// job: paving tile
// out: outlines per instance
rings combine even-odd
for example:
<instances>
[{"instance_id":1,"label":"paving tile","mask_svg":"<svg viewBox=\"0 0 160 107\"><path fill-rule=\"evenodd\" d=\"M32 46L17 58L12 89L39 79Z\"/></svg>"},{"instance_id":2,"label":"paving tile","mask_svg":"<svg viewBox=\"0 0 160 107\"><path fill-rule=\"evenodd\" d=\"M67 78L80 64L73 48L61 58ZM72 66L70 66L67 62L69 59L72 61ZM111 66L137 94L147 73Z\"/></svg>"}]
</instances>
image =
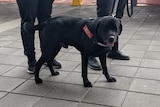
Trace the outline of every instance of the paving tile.
<instances>
[{"instance_id":1,"label":"paving tile","mask_svg":"<svg viewBox=\"0 0 160 107\"><path fill-rule=\"evenodd\" d=\"M81 62L73 61L69 61L61 60L57 60L61 63L62 66L61 70L68 71L73 71L80 63Z\"/></svg>"},{"instance_id":2,"label":"paving tile","mask_svg":"<svg viewBox=\"0 0 160 107\"><path fill-rule=\"evenodd\" d=\"M102 72L102 70L96 70L90 69L88 66L88 72L91 73L101 74ZM82 72L81 67L81 62L74 70L74 71L81 72ZM114 59L108 58L107 59L107 67L109 67L109 66L113 60ZM100 63L99 58L97 56L96 58L100 65Z\"/></svg>"},{"instance_id":3,"label":"paving tile","mask_svg":"<svg viewBox=\"0 0 160 107\"><path fill-rule=\"evenodd\" d=\"M160 52L147 51L144 56L145 59L160 59Z\"/></svg>"},{"instance_id":4,"label":"paving tile","mask_svg":"<svg viewBox=\"0 0 160 107\"><path fill-rule=\"evenodd\" d=\"M160 66L157 65L160 65L160 60L156 60L152 59L154 60L150 59L142 59L141 65L139 66L143 67L154 68L160 68Z\"/></svg>"},{"instance_id":5,"label":"paving tile","mask_svg":"<svg viewBox=\"0 0 160 107\"><path fill-rule=\"evenodd\" d=\"M147 51L155 51L160 52L160 46L149 46Z\"/></svg>"},{"instance_id":6,"label":"paving tile","mask_svg":"<svg viewBox=\"0 0 160 107\"><path fill-rule=\"evenodd\" d=\"M54 99L44 98L41 99L41 100L36 103L33 107L76 107L77 103L76 102L66 101Z\"/></svg>"},{"instance_id":7,"label":"paving tile","mask_svg":"<svg viewBox=\"0 0 160 107\"><path fill-rule=\"evenodd\" d=\"M158 26L154 25L150 25L149 27L149 25L145 26L146 25L141 25L138 29L138 30L147 31L145 30L151 31L155 31L155 33Z\"/></svg>"},{"instance_id":8,"label":"paving tile","mask_svg":"<svg viewBox=\"0 0 160 107\"><path fill-rule=\"evenodd\" d=\"M2 65L1 63L0 68L0 75L1 75L5 73L14 68L14 66L6 65Z\"/></svg>"},{"instance_id":9,"label":"paving tile","mask_svg":"<svg viewBox=\"0 0 160 107\"><path fill-rule=\"evenodd\" d=\"M136 34L143 35L154 35L155 31L153 30L138 30L134 33Z\"/></svg>"},{"instance_id":10,"label":"paving tile","mask_svg":"<svg viewBox=\"0 0 160 107\"><path fill-rule=\"evenodd\" d=\"M25 61L27 59L25 57L15 56L7 56L3 58L0 60L0 63L5 64L14 65L18 65Z\"/></svg>"},{"instance_id":11,"label":"paving tile","mask_svg":"<svg viewBox=\"0 0 160 107\"><path fill-rule=\"evenodd\" d=\"M57 76L51 76L51 74L49 70L50 69L42 69L42 71L40 71L40 78L45 81L56 82L62 82L65 77L67 77L70 72L63 71L59 70L58 71L60 74ZM34 78L35 77L31 78L34 79Z\"/></svg>"},{"instance_id":12,"label":"paving tile","mask_svg":"<svg viewBox=\"0 0 160 107\"><path fill-rule=\"evenodd\" d=\"M74 46L70 46L67 48L61 48L61 50L59 51L65 52L69 52L73 47Z\"/></svg>"},{"instance_id":13,"label":"paving tile","mask_svg":"<svg viewBox=\"0 0 160 107\"><path fill-rule=\"evenodd\" d=\"M20 56L24 56L24 50L23 49L19 49L19 50L11 54L11 55Z\"/></svg>"},{"instance_id":14,"label":"paving tile","mask_svg":"<svg viewBox=\"0 0 160 107\"><path fill-rule=\"evenodd\" d=\"M27 73L27 68L25 67L20 67L18 66L14 68L3 75L4 76L14 77L21 78L28 79L34 76L35 75L32 75Z\"/></svg>"},{"instance_id":15,"label":"paving tile","mask_svg":"<svg viewBox=\"0 0 160 107\"><path fill-rule=\"evenodd\" d=\"M59 58L59 59L63 60L72 61L81 61L81 55L80 54L72 53L65 53L64 55Z\"/></svg>"},{"instance_id":16,"label":"paving tile","mask_svg":"<svg viewBox=\"0 0 160 107\"><path fill-rule=\"evenodd\" d=\"M78 106L75 107L110 107L108 106L97 105L91 104L83 103L79 103Z\"/></svg>"},{"instance_id":17,"label":"paving tile","mask_svg":"<svg viewBox=\"0 0 160 107\"><path fill-rule=\"evenodd\" d=\"M124 90L128 91L132 82L133 82L133 78L122 77L112 76L118 81L114 82L107 82L106 78L104 77L106 76L101 76L96 82L94 86L99 87L108 88L113 89L117 89Z\"/></svg>"},{"instance_id":18,"label":"paving tile","mask_svg":"<svg viewBox=\"0 0 160 107\"><path fill-rule=\"evenodd\" d=\"M124 66L114 65L110 65L108 68L109 73L112 75L122 76L129 77L134 77L138 69L138 67L134 67Z\"/></svg>"},{"instance_id":19,"label":"paving tile","mask_svg":"<svg viewBox=\"0 0 160 107\"><path fill-rule=\"evenodd\" d=\"M156 41L152 40L151 45L155 46L153 45L158 46L160 45L160 41Z\"/></svg>"},{"instance_id":20,"label":"paving tile","mask_svg":"<svg viewBox=\"0 0 160 107\"><path fill-rule=\"evenodd\" d=\"M139 68L137 73L136 76L136 77L141 78L147 79L160 80L160 72L159 74L160 70L160 69L156 69L144 68Z\"/></svg>"},{"instance_id":21,"label":"paving tile","mask_svg":"<svg viewBox=\"0 0 160 107\"><path fill-rule=\"evenodd\" d=\"M111 64L123 65L134 66L139 66L141 62L141 59L139 58L130 58L130 60L113 60Z\"/></svg>"},{"instance_id":22,"label":"paving tile","mask_svg":"<svg viewBox=\"0 0 160 107\"><path fill-rule=\"evenodd\" d=\"M102 70L96 70L90 69L88 66L88 73L90 73L101 74L102 72ZM81 64L79 64L74 70L74 71L82 73L80 72L82 72L81 67L82 69Z\"/></svg>"},{"instance_id":23,"label":"paving tile","mask_svg":"<svg viewBox=\"0 0 160 107\"><path fill-rule=\"evenodd\" d=\"M145 53L145 51L131 50L123 50L123 54L124 53L127 55L129 55L129 57L132 57L135 58L133 57L138 58L143 58L143 57Z\"/></svg>"},{"instance_id":24,"label":"paving tile","mask_svg":"<svg viewBox=\"0 0 160 107\"><path fill-rule=\"evenodd\" d=\"M15 36L10 35L6 36L0 40L9 41L17 41L21 39L21 37L19 36ZM8 32L9 32L9 31L8 30Z\"/></svg>"},{"instance_id":25,"label":"paving tile","mask_svg":"<svg viewBox=\"0 0 160 107\"><path fill-rule=\"evenodd\" d=\"M14 48L23 49L22 41L14 41L9 44L4 46L7 47Z\"/></svg>"},{"instance_id":26,"label":"paving tile","mask_svg":"<svg viewBox=\"0 0 160 107\"><path fill-rule=\"evenodd\" d=\"M126 99L123 104L122 107L160 107L160 101L159 103L160 96L147 94L137 93L129 92L126 98Z\"/></svg>"},{"instance_id":27,"label":"paving tile","mask_svg":"<svg viewBox=\"0 0 160 107\"><path fill-rule=\"evenodd\" d=\"M131 39L126 43L129 44L142 45L149 45L151 42L151 40L140 40L136 39L138 40Z\"/></svg>"},{"instance_id":28,"label":"paving tile","mask_svg":"<svg viewBox=\"0 0 160 107\"><path fill-rule=\"evenodd\" d=\"M1 24L0 27L1 28L0 32L1 32L12 29L19 26L20 24L20 19L17 19L13 20L12 18L12 20Z\"/></svg>"},{"instance_id":29,"label":"paving tile","mask_svg":"<svg viewBox=\"0 0 160 107\"><path fill-rule=\"evenodd\" d=\"M0 47L0 54L9 55L13 53L14 53L20 49L10 48Z\"/></svg>"},{"instance_id":30,"label":"paving tile","mask_svg":"<svg viewBox=\"0 0 160 107\"><path fill-rule=\"evenodd\" d=\"M69 50L69 52L74 53L80 54L80 50L79 52L76 48L73 47L73 48Z\"/></svg>"},{"instance_id":31,"label":"paving tile","mask_svg":"<svg viewBox=\"0 0 160 107\"><path fill-rule=\"evenodd\" d=\"M82 101L83 102L91 103L94 104L98 104L110 106L116 106L116 107L121 105L125 97L126 93L125 91L115 90L100 88L91 88L87 94L85 96Z\"/></svg>"},{"instance_id":32,"label":"paving tile","mask_svg":"<svg viewBox=\"0 0 160 107\"><path fill-rule=\"evenodd\" d=\"M6 46L12 43L12 41L5 41L0 39L0 46Z\"/></svg>"},{"instance_id":33,"label":"paving tile","mask_svg":"<svg viewBox=\"0 0 160 107\"><path fill-rule=\"evenodd\" d=\"M133 35L131 39L144 40L153 40L151 39L155 36L151 35L143 35L135 34L137 35Z\"/></svg>"},{"instance_id":34,"label":"paving tile","mask_svg":"<svg viewBox=\"0 0 160 107\"><path fill-rule=\"evenodd\" d=\"M126 34L122 33L120 37L122 39L130 39L132 36L132 34Z\"/></svg>"},{"instance_id":35,"label":"paving tile","mask_svg":"<svg viewBox=\"0 0 160 107\"><path fill-rule=\"evenodd\" d=\"M79 73L72 72L67 76L63 79L64 84L65 83L75 84L79 84L83 86L83 80L81 75L83 74ZM98 79L100 75L96 74L88 74L88 78L93 85L97 79Z\"/></svg>"},{"instance_id":36,"label":"paving tile","mask_svg":"<svg viewBox=\"0 0 160 107\"><path fill-rule=\"evenodd\" d=\"M23 95L13 94L9 94L2 99L0 99L0 103L1 107L33 107L33 106L36 102L40 100L40 97L31 96Z\"/></svg>"},{"instance_id":37,"label":"paving tile","mask_svg":"<svg viewBox=\"0 0 160 107\"><path fill-rule=\"evenodd\" d=\"M160 82L159 81L151 80L139 79L135 79L132 84L130 88L130 91L140 92L145 93L156 94L160 94Z\"/></svg>"},{"instance_id":38,"label":"paving tile","mask_svg":"<svg viewBox=\"0 0 160 107\"><path fill-rule=\"evenodd\" d=\"M123 39L123 34L127 35L131 35L134 34L135 30L131 30L131 28L126 26L126 24L123 25L124 28L122 29L124 29L121 34L122 36L119 37L121 38L122 37ZM123 19L122 18L122 20L123 20Z\"/></svg>"},{"instance_id":39,"label":"paving tile","mask_svg":"<svg viewBox=\"0 0 160 107\"><path fill-rule=\"evenodd\" d=\"M0 92L0 98L1 98L7 94L6 92Z\"/></svg>"},{"instance_id":40,"label":"paving tile","mask_svg":"<svg viewBox=\"0 0 160 107\"><path fill-rule=\"evenodd\" d=\"M61 56L65 54L65 52L60 51L56 57L55 59L59 59ZM40 52L40 54L41 54L41 53ZM40 55L39 54L39 56L40 56Z\"/></svg>"},{"instance_id":41,"label":"paving tile","mask_svg":"<svg viewBox=\"0 0 160 107\"><path fill-rule=\"evenodd\" d=\"M119 38L119 43L122 44L126 44L127 43L129 39L127 38Z\"/></svg>"},{"instance_id":42,"label":"paving tile","mask_svg":"<svg viewBox=\"0 0 160 107\"><path fill-rule=\"evenodd\" d=\"M50 91L46 97L55 98L68 100L77 101L81 101L86 92L87 92L88 88L83 88L85 87L77 85L65 84L58 84L51 92Z\"/></svg>"},{"instance_id":43,"label":"paving tile","mask_svg":"<svg viewBox=\"0 0 160 107\"><path fill-rule=\"evenodd\" d=\"M17 93L30 95L43 96L44 96L56 86L56 84L48 82L43 82L43 84L38 84L40 85L35 84L35 81L33 80L29 80L27 81L20 86L11 92Z\"/></svg>"},{"instance_id":44,"label":"paving tile","mask_svg":"<svg viewBox=\"0 0 160 107\"><path fill-rule=\"evenodd\" d=\"M153 37L153 40L158 41L160 41L160 35L157 35Z\"/></svg>"},{"instance_id":45,"label":"paving tile","mask_svg":"<svg viewBox=\"0 0 160 107\"><path fill-rule=\"evenodd\" d=\"M136 50L139 51L137 50L142 51L148 50L147 49L148 46L144 45L136 45L130 44L126 44L123 48L123 49L128 50Z\"/></svg>"},{"instance_id":46,"label":"paving tile","mask_svg":"<svg viewBox=\"0 0 160 107\"><path fill-rule=\"evenodd\" d=\"M0 85L1 83L0 91L7 91L7 92L11 91L21 84L25 81L25 79L21 79L15 78L4 77L0 76Z\"/></svg>"}]
</instances>

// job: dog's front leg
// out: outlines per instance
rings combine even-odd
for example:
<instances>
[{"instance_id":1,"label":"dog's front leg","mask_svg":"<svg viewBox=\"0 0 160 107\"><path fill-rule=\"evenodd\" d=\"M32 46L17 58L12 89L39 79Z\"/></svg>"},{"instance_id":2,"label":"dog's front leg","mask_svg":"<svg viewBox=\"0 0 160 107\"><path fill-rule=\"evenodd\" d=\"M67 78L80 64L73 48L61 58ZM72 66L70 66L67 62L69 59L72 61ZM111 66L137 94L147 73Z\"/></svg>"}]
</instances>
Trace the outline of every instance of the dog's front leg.
<instances>
[{"instance_id":1,"label":"dog's front leg","mask_svg":"<svg viewBox=\"0 0 160 107\"><path fill-rule=\"evenodd\" d=\"M108 72L107 65L106 60L107 62L106 58L107 60L106 55L107 54L101 54L103 55L99 56L100 62L103 70L103 74L104 74L108 82L116 82L116 79L114 77L110 77L109 73Z\"/></svg>"},{"instance_id":2,"label":"dog's front leg","mask_svg":"<svg viewBox=\"0 0 160 107\"><path fill-rule=\"evenodd\" d=\"M92 87L92 83L88 80L88 73L87 69L88 65L88 56L84 55L81 54L82 60L82 73L83 83L84 87Z\"/></svg>"}]
</instances>

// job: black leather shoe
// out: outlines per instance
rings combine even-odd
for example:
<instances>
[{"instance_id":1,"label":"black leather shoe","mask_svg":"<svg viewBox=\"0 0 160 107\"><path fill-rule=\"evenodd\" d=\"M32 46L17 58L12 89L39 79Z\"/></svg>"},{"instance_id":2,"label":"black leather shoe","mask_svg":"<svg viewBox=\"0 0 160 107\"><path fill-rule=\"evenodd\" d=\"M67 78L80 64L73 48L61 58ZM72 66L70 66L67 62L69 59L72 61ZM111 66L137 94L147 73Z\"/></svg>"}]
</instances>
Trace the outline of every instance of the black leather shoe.
<instances>
[{"instance_id":1,"label":"black leather shoe","mask_svg":"<svg viewBox=\"0 0 160 107\"><path fill-rule=\"evenodd\" d=\"M96 59L95 57L89 57L88 63L88 67L94 70L101 70L102 69L100 65Z\"/></svg>"},{"instance_id":2,"label":"black leather shoe","mask_svg":"<svg viewBox=\"0 0 160 107\"><path fill-rule=\"evenodd\" d=\"M57 61L54 59L53 62L53 68L56 69L60 69L61 68L61 64Z\"/></svg>"},{"instance_id":3,"label":"black leather shoe","mask_svg":"<svg viewBox=\"0 0 160 107\"><path fill-rule=\"evenodd\" d=\"M129 60L130 59L129 56L123 54L122 52L118 51L111 51L108 55L109 58L123 60Z\"/></svg>"}]
</instances>

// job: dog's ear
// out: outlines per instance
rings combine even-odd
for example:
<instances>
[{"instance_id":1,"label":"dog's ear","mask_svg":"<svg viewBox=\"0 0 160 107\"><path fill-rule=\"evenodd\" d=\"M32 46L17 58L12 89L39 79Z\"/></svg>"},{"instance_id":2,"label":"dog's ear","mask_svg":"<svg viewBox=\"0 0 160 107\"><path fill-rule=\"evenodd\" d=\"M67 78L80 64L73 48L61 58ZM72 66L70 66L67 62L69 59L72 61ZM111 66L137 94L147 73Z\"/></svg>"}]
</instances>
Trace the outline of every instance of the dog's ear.
<instances>
[{"instance_id":1,"label":"dog's ear","mask_svg":"<svg viewBox=\"0 0 160 107\"><path fill-rule=\"evenodd\" d=\"M88 23L88 27L89 29L93 34L94 36L96 34L99 23L101 18L97 18L95 19L89 19L92 20Z\"/></svg>"}]
</instances>

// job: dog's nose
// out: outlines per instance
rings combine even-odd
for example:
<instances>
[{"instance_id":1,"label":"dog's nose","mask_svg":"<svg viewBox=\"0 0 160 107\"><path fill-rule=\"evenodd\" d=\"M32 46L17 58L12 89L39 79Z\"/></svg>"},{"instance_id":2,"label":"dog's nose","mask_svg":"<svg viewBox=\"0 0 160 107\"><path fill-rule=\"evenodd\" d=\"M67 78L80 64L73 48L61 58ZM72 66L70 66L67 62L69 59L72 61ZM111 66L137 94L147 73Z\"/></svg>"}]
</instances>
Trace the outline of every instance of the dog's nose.
<instances>
[{"instance_id":1,"label":"dog's nose","mask_svg":"<svg viewBox=\"0 0 160 107\"><path fill-rule=\"evenodd\" d=\"M113 43L115 39L115 37L114 36L110 36L108 41L109 43Z\"/></svg>"}]
</instances>

